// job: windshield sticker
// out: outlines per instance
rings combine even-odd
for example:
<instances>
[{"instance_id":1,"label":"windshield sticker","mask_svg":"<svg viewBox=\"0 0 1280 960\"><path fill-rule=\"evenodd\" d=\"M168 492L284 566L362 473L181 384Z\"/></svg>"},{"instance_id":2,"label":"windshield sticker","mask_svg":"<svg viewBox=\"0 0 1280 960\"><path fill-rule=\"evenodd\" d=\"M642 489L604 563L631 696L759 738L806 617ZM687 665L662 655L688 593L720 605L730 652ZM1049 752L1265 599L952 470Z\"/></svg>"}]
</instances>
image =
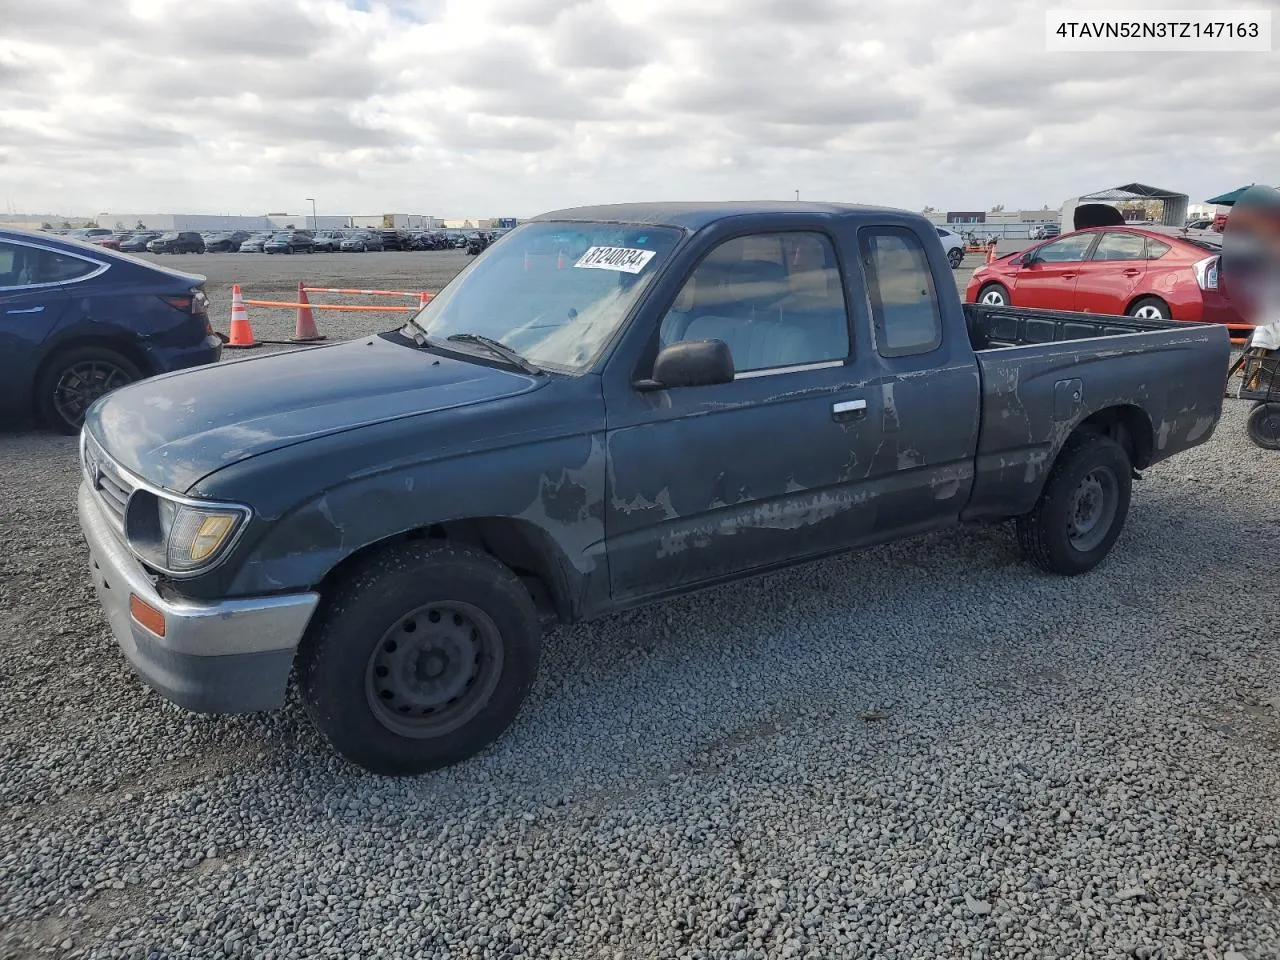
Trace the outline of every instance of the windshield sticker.
<instances>
[{"instance_id":1,"label":"windshield sticker","mask_svg":"<svg viewBox=\"0 0 1280 960\"><path fill-rule=\"evenodd\" d=\"M602 269L637 274L643 270L651 258L655 256L656 251L622 247L592 246L574 263L575 268L590 269Z\"/></svg>"}]
</instances>

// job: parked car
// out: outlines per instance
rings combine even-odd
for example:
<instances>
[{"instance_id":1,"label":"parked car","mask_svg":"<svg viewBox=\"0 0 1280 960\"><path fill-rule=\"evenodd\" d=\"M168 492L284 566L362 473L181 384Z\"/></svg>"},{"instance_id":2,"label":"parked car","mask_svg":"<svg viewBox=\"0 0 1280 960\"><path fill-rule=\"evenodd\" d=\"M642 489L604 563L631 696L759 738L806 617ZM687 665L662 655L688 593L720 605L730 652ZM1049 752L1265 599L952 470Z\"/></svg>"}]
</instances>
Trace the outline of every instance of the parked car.
<instances>
[{"instance_id":1,"label":"parked car","mask_svg":"<svg viewBox=\"0 0 1280 960\"><path fill-rule=\"evenodd\" d=\"M234 231L233 232L213 233L204 238L206 252L238 252L242 243L251 236L247 231Z\"/></svg>"},{"instance_id":2,"label":"parked car","mask_svg":"<svg viewBox=\"0 0 1280 960\"><path fill-rule=\"evenodd\" d=\"M310 254L315 252L314 239L308 234L298 231L276 233L263 243L263 252L270 254L282 254L305 253Z\"/></svg>"},{"instance_id":3,"label":"parked car","mask_svg":"<svg viewBox=\"0 0 1280 960\"><path fill-rule=\"evenodd\" d=\"M1140 318L1225 324L1235 340L1249 336L1254 326L1232 302L1219 282L1221 246L1202 238L1185 237L1156 228L1096 227L1070 233L1015 254L1009 254L976 270L966 289L965 300L987 304L1124 315Z\"/></svg>"},{"instance_id":4,"label":"parked car","mask_svg":"<svg viewBox=\"0 0 1280 960\"><path fill-rule=\"evenodd\" d=\"M1056 223L1041 223L1033 226L1030 231L1030 239L1047 239L1055 237L1060 234L1060 225Z\"/></svg>"},{"instance_id":5,"label":"parked car","mask_svg":"<svg viewBox=\"0 0 1280 960\"><path fill-rule=\"evenodd\" d=\"M243 253L263 253L265 243L271 239L274 233L255 233L241 243L238 252Z\"/></svg>"},{"instance_id":6,"label":"parked car","mask_svg":"<svg viewBox=\"0 0 1280 960\"><path fill-rule=\"evenodd\" d=\"M217 361L223 343L210 326L202 276L177 272L85 243L41 233L0 229L0 404L0 423L35 415L47 426L71 434L80 428L86 408L100 395L146 376Z\"/></svg>"},{"instance_id":7,"label":"parked car","mask_svg":"<svg viewBox=\"0 0 1280 960\"><path fill-rule=\"evenodd\" d=\"M126 239L122 239L118 248L121 252L141 252L146 251L151 240L155 239L161 235L157 232L141 232L132 235Z\"/></svg>"},{"instance_id":8,"label":"parked car","mask_svg":"<svg viewBox=\"0 0 1280 960\"><path fill-rule=\"evenodd\" d=\"M941 227L935 227L936 231L942 243L948 261L952 269L958 269L963 261L965 250L965 242L963 237L951 230Z\"/></svg>"},{"instance_id":9,"label":"parked car","mask_svg":"<svg viewBox=\"0 0 1280 960\"><path fill-rule=\"evenodd\" d=\"M122 243L134 235L130 232L122 232L111 233L105 236L97 236L88 239L88 242L106 249L119 250Z\"/></svg>"},{"instance_id":10,"label":"parked car","mask_svg":"<svg viewBox=\"0 0 1280 960\"><path fill-rule=\"evenodd\" d=\"M97 238L110 236L113 232L110 228L96 228L79 228L68 231L66 235L74 239L85 241L91 241Z\"/></svg>"},{"instance_id":11,"label":"parked car","mask_svg":"<svg viewBox=\"0 0 1280 960\"><path fill-rule=\"evenodd\" d=\"M392 229L381 229L383 230L374 231L380 239L382 245L382 249L390 251L397 251L409 249L410 247L406 237L396 230Z\"/></svg>"},{"instance_id":12,"label":"parked car","mask_svg":"<svg viewBox=\"0 0 1280 960\"><path fill-rule=\"evenodd\" d=\"M157 254L171 254L192 253L203 254L205 250L204 238L198 233L186 231L182 232L167 232L148 242L147 248L149 252Z\"/></svg>"},{"instance_id":13,"label":"parked car","mask_svg":"<svg viewBox=\"0 0 1280 960\"><path fill-rule=\"evenodd\" d=\"M339 250L344 237L342 232L334 230L335 231L323 231L314 235L314 247L316 251L331 252L335 252Z\"/></svg>"},{"instance_id":14,"label":"parked car","mask_svg":"<svg viewBox=\"0 0 1280 960\"><path fill-rule=\"evenodd\" d=\"M923 215L871 207L774 202L718 204L625 204L548 213L511 231L397 331L141 382L97 401L86 422L78 508L99 596L122 650L148 684L183 707L214 713L279 708L295 668L302 700L327 741L346 758L381 774L415 774L462 760L490 745L511 723L535 679L543 621L573 622L829 554L973 521L1015 520L1020 545L1032 565L1067 576L1092 570L1108 555L1127 518L1133 473L1209 440L1220 417L1230 347L1224 328L961 304L940 239ZM94 488L104 475L131 497L123 502Z\"/></svg>"},{"instance_id":15,"label":"parked car","mask_svg":"<svg viewBox=\"0 0 1280 960\"><path fill-rule=\"evenodd\" d=\"M378 233L366 232L347 236L342 239L339 248L342 252L368 252L372 251L379 252L383 250L382 239Z\"/></svg>"},{"instance_id":16,"label":"parked car","mask_svg":"<svg viewBox=\"0 0 1280 960\"><path fill-rule=\"evenodd\" d=\"M1212 218L1197 218L1189 219L1185 224L1185 228L1189 230L1207 230L1212 228L1214 222Z\"/></svg>"}]
</instances>

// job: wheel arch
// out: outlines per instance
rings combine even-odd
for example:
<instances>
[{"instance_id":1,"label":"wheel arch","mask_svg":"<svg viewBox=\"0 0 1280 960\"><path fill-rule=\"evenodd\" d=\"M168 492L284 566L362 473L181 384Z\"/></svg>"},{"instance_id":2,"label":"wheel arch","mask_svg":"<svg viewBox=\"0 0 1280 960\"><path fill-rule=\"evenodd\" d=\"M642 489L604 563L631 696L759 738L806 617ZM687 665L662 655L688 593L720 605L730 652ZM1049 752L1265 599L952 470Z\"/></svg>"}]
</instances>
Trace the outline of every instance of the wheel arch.
<instances>
[{"instance_id":1,"label":"wheel arch","mask_svg":"<svg viewBox=\"0 0 1280 960\"><path fill-rule=\"evenodd\" d=\"M377 553L394 545L407 542L440 540L473 546L492 556L517 575L526 588L540 613L551 616L563 623L571 623L578 618L578 605L575 600L567 559L550 534L532 522L518 518L501 516L481 516L434 523L411 529L370 542L344 557L327 572L317 587L323 595L361 563Z\"/></svg>"},{"instance_id":2,"label":"wheel arch","mask_svg":"<svg viewBox=\"0 0 1280 960\"><path fill-rule=\"evenodd\" d=\"M1147 300L1153 300L1159 302L1168 313L1170 318L1173 318L1173 312L1172 305L1164 298L1156 294L1148 293L1142 293L1132 297L1125 305L1122 312L1127 315L1137 304Z\"/></svg>"},{"instance_id":3,"label":"wheel arch","mask_svg":"<svg viewBox=\"0 0 1280 960\"><path fill-rule=\"evenodd\" d=\"M1135 469L1143 469L1150 464L1154 450L1154 429L1148 414L1138 406L1131 404L1117 404L1095 411L1080 422L1072 433L1072 437L1081 432L1099 433L1116 441L1125 451ZM1058 451L1058 456L1065 447L1065 441Z\"/></svg>"},{"instance_id":4,"label":"wheel arch","mask_svg":"<svg viewBox=\"0 0 1280 960\"><path fill-rule=\"evenodd\" d=\"M90 334L88 335L76 335L49 346L35 368L31 381L33 392L50 368L54 366L59 359L71 351L91 347L98 347L115 351L123 356L136 366L143 376L151 376L158 372L154 364L136 340L124 335Z\"/></svg>"}]
</instances>

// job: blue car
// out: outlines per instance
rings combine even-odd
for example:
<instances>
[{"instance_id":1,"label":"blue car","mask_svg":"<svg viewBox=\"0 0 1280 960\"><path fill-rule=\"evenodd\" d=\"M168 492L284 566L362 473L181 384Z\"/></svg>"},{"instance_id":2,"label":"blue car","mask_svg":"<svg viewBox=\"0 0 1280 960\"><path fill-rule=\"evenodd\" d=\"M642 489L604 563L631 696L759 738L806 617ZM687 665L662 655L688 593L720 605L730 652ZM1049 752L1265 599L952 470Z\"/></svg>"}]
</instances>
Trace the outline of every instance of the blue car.
<instances>
[{"instance_id":1,"label":"blue car","mask_svg":"<svg viewBox=\"0 0 1280 960\"><path fill-rule=\"evenodd\" d=\"M0 424L11 423L36 415L48 427L70 435L80 430L87 407L98 397L118 387L152 375L214 362L220 358L223 340L210 326L204 276L180 272L75 240L19 230L0 230Z\"/></svg>"}]
</instances>

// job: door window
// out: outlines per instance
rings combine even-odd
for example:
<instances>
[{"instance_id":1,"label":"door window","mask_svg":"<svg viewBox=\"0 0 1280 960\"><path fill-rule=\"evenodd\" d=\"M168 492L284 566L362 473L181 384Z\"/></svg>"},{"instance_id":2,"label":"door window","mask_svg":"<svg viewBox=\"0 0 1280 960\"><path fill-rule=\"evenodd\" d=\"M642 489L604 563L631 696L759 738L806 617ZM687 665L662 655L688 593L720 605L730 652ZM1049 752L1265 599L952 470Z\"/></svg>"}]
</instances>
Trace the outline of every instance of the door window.
<instances>
[{"instance_id":1,"label":"door window","mask_svg":"<svg viewBox=\"0 0 1280 960\"><path fill-rule=\"evenodd\" d=\"M1069 236L1043 246L1038 249L1036 256L1036 261L1048 263L1079 262L1083 260L1095 237L1094 233L1082 233Z\"/></svg>"},{"instance_id":2,"label":"door window","mask_svg":"<svg viewBox=\"0 0 1280 960\"><path fill-rule=\"evenodd\" d=\"M663 347L679 341L718 339L729 345L737 373L778 369L847 358L850 349L847 313L842 281L835 250L827 236L813 231L745 236L726 241L707 254L686 281L661 324L660 335Z\"/></svg>"},{"instance_id":3,"label":"door window","mask_svg":"<svg viewBox=\"0 0 1280 960\"><path fill-rule=\"evenodd\" d=\"M860 244L863 267L879 353L886 358L931 352L941 344L942 330L939 302L924 248L916 235L905 228L878 227L860 231Z\"/></svg>"},{"instance_id":4,"label":"door window","mask_svg":"<svg viewBox=\"0 0 1280 960\"><path fill-rule=\"evenodd\" d=\"M1145 254L1146 238L1139 234L1120 232L1105 232L1090 258L1094 261L1115 261L1144 260Z\"/></svg>"},{"instance_id":5,"label":"door window","mask_svg":"<svg viewBox=\"0 0 1280 960\"><path fill-rule=\"evenodd\" d=\"M84 277L98 269L98 265L72 255L16 244L0 242L0 289L55 284L66 282Z\"/></svg>"}]
</instances>

